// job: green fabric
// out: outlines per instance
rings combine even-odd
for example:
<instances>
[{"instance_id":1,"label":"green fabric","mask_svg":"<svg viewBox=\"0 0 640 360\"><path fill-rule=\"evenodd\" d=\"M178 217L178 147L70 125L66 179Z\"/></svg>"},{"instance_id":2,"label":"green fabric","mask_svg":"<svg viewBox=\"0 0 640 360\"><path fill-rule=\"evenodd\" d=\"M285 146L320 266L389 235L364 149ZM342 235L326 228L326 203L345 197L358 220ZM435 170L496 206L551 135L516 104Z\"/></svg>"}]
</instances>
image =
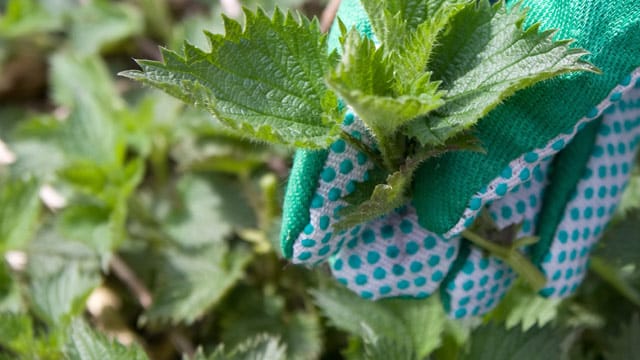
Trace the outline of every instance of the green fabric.
<instances>
[{"instance_id":1,"label":"green fabric","mask_svg":"<svg viewBox=\"0 0 640 360\"><path fill-rule=\"evenodd\" d=\"M421 225L437 233L444 233L453 227L462 215L471 197L494 178L514 159L546 143L559 134L567 131L596 104L602 101L617 82L640 65L640 7L637 0L603 1L563 0L525 0L523 5L531 7L527 25L531 25L535 19L542 19L543 29L560 28L557 38L576 38L575 46L585 48L593 53L587 58L604 71L602 75L587 73L571 74L539 84L515 95L483 119L474 130L488 154L464 152L451 153L425 163L417 173L413 184L414 204L419 215Z\"/></svg>"},{"instance_id":2,"label":"green fabric","mask_svg":"<svg viewBox=\"0 0 640 360\"><path fill-rule=\"evenodd\" d=\"M583 175L588 161L592 153L599 127L602 123L602 116L596 120L589 123L571 142L567 147L554 157L549 178L549 185L546 187L539 219L536 227L539 231L539 241L533 247L531 253L533 264L540 264L548 253L554 238L556 230L562 219L566 205L573 195L577 184Z\"/></svg>"},{"instance_id":3,"label":"green fabric","mask_svg":"<svg viewBox=\"0 0 640 360\"><path fill-rule=\"evenodd\" d=\"M467 239L462 238L457 258L456 258L449 271L446 275L442 284L451 284L456 276L462 269L471 253L470 243ZM439 290L441 301L446 312L450 312L451 308L451 298L445 286L441 286Z\"/></svg>"},{"instance_id":4,"label":"green fabric","mask_svg":"<svg viewBox=\"0 0 640 360\"><path fill-rule=\"evenodd\" d=\"M281 248L285 257L291 258L293 254L293 244L300 233L309 222L310 217L309 208L317 186L320 174L328 154L328 150L313 151L299 150L295 156L290 178L288 185L284 203L282 228L281 235ZM301 177L299 174L305 174Z\"/></svg>"},{"instance_id":5,"label":"green fabric","mask_svg":"<svg viewBox=\"0 0 640 360\"><path fill-rule=\"evenodd\" d=\"M285 257L292 258L293 243L309 221L309 212L310 204L317 188L319 176L328 155L328 151L312 151L298 150L296 154L288 183L284 201L283 218L281 233L281 248ZM359 1L343 1L337 15L348 28L354 27L363 34L370 36L372 31L365 12ZM330 51L335 49L340 51L340 30L336 20L330 33L328 46Z\"/></svg>"}]
</instances>

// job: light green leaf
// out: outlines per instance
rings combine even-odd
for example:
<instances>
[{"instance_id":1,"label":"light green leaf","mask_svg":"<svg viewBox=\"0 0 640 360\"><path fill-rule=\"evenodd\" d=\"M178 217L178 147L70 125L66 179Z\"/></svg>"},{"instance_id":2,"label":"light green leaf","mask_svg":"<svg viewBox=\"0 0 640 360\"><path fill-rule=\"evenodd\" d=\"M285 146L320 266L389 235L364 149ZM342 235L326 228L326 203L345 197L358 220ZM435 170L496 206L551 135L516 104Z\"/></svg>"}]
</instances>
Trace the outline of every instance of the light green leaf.
<instances>
[{"instance_id":1,"label":"light green leaf","mask_svg":"<svg viewBox=\"0 0 640 360\"><path fill-rule=\"evenodd\" d=\"M335 54L327 55L326 36L321 34L318 23L302 18L298 23L292 14L275 11L272 20L260 10L256 13L245 11L246 23L244 30L236 21L225 18L225 36L208 34L212 51L207 53L188 44L184 47L184 56L163 49L164 63L149 61L138 61L143 71L129 71L121 74L164 90L188 103L204 107L213 113L223 122L247 136L259 140L312 148L325 148L337 138L342 117L338 110L337 98L324 84L323 77L335 61Z\"/></svg>"},{"instance_id":2,"label":"light green leaf","mask_svg":"<svg viewBox=\"0 0 640 360\"><path fill-rule=\"evenodd\" d=\"M254 227L256 222L255 216L250 206L241 186L235 181L219 176L201 177L187 176L180 179L177 185L181 198L179 204L174 205L173 210L164 221L167 233L181 246L190 248L222 243L233 231L238 229Z\"/></svg>"},{"instance_id":3,"label":"light green leaf","mask_svg":"<svg viewBox=\"0 0 640 360\"><path fill-rule=\"evenodd\" d=\"M553 41L554 31L539 31L539 23L521 31L526 12L519 4L507 10L501 1L492 7L487 0L471 2L453 16L443 35L438 40L438 46L434 49L428 69L433 72L433 79L441 81L442 89L447 92L443 97L445 105L425 118L414 121L410 126L408 133L424 143L429 143L431 139L418 137L424 126L428 127L438 139L444 140L473 125L506 98L518 90L538 82L564 73L576 71L598 71L593 65L581 59L587 52L581 49L569 48L570 40Z\"/></svg>"},{"instance_id":4,"label":"light green leaf","mask_svg":"<svg viewBox=\"0 0 640 360\"><path fill-rule=\"evenodd\" d=\"M22 248L30 241L37 226L40 209L40 204L38 192L39 189L37 181L33 180L24 181L16 180L11 181L7 181L0 185L0 252L3 253L11 249L18 249Z\"/></svg>"},{"instance_id":5,"label":"light green leaf","mask_svg":"<svg viewBox=\"0 0 640 360\"><path fill-rule=\"evenodd\" d=\"M337 230L342 230L373 219L388 213L401 206L407 201L406 194L407 187L410 185L411 175L405 174L401 170L388 176L385 183L376 185L369 199L356 206L350 206L343 209L340 214L342 218L332 226Z\"/></svg>"},{"instance_id":6,"label":"light green leaf","mask_svg":"<svg viewBox=\"0 0 640 360\"><path fill-rule=\"evenodd\" d=\"M509 291L505 297L493 311L487 315L487 319L499 322L504 322L507 329L510 329L518 325L522 331L526 331L535 326L541 327L546 325L556 318L561 299L545 298L530 289L530 287L519 280L514 287Z\"/></svg>"},{"instance_id":7,"label":"light green leaf","mask_svg":"<svg viewBox=\"0 0 640 360\"><path fill-rule=\"evenodd\" d=\"M211 244L207 247L191 250L172 248L168 248L160 255L156 257L156 279L153 289L153 303L143 316L144 321L156 324L161 323L192 323L203 315L221 299L226 293L243 275L245 266L252 257L246 251L236 250L230 251L222 244Z\"/></svg>"},{"instance_id":8,"label":"light green leaf","mask_svg":"<svg viewBox=\"0 0 640 360\"><path fill-rule=\"evenodd\" d=\"M640 342L638 341L640 338L640 317L637 312L630 319L629 323L623 325L620 334L610 337L610 346L609 351L606 352L605 357L606 360L624 360L634 358L640 355Z\"/></svg>"},{"instance_id":9,"label":"light green leaf","mask_svg":"<svg viewBox=\"0 0 640 360\"><path fill-rule=\"evenodd\" d=\"M136 344L127 347L115 341L109 339L104 335L99 333L92 329L84 321L78 320L73 322L69 332L68 340L64 350L67 359L74 360L118 360L122 359L133 360L146 360L148 357L140 346Z\"/></svg>"},{"instance_id":10,"label":"light green leaf","mask_svg":"<svg viewBox=\"0 0 640 360\"><path fill-rule=\"evenodd\" d=\"M561 350L561 346L566 336L566 332L561 329L548 326L540 328L536 327L530 329L526 333L517 328L507 330L503 324L493 323L489 323L474 330L470 339L471 343L469 350L461 356L461 360L504 360L519 359L523 360L530 359L562 359L563 355Z\"/></svg>"},{"instance_id":11,"label":"light green leaf","mask_svg":"<svg viewBox=\"0 0 640 360\"><path fill-rule=\"evenodd\" d=\"M32 321L28 314L9 313L3 312L0 315L0 346L7 348L19 354L28 352L33 345L34 333Z\"/></svg>"},{"instance_id":12,"label":"light green leaf","mask_svg":"<svg viewBox=\"0 0 640 360\"><path fill-rule=\"evenodd\" d=\"M428 73L421 73L413 74L414 82L406 89L401 89L401 92L396 91L396 73L394 65L385 55L384 45L377 48L372 40L363 37L353 30L348 33L344 46L343 57L337 68L329 76L327 81L330 85L354 110L366 125L371 128L379 143L382 143L400 127L418 116L423 115L443 104L441 100L437 82L431 82Z\"/></svg>"},{"instance_id":13,"label":"light green leaf","mask_svg":"<svg viewBox=\"0 0 640 360\"><path fill-rule=\"evenodd\" d=\"M59 272L43 277L33 279L30 288L30 297L33 302L33 306L38 316L52 326L64 326L68 324L73 317L81 313L84 309L84 304L91 291L98 286L101 280L101 276L97 271L91 272L82 271L81 264L75 263L70 263Z\"/></svg>"},{"instance_id":14,"label":"light green leaf","mask_svg":"<svg viewBox=\"0 0 640 360\"><path fill-rule=\"evenodd\" d=\"M249 339L238 345L228 352L225 352L224 346L219 346L213 353L208 356L204 355L201 348L195 356L193 360L283 360L287 359L286 354L286 346L282 345L278 338L263 334Z\"/></svg>"},{"instance_id":15,"label":"light green leaf","mask_svg":"<svg viewBox=\"0 0 640 360\"><path fill-rule=\"evenodd\" d=\"M137 8L125 3L117 3L101 0L96 0L85 4L82 4L72 11L68 12L71 18L71 24L69 33L72 46L77 53L84 55L95 54L112 46L118 42L139 34L142 32L144 24L142 15Z\"/></svg>"}]
</instances>

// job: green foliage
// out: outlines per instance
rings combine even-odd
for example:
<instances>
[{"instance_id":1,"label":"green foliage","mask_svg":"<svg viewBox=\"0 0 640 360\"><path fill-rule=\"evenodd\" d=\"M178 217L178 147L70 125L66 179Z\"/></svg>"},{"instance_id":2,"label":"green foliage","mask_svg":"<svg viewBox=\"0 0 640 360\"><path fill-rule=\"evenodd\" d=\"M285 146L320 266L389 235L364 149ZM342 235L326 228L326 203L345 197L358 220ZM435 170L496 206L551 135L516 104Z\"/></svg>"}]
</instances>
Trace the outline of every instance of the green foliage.
<instances>
[{"instance_id":1,"label":"green foliage","mask_svg":"<svg viewBox=\"0 0 640 360\"><path fill-rule=\"evenodd\" d=\"M69 338L64 350L66 358L73 360L115 360L120 359L143 360L148 359L142 348L136 345L126 347L116 342L111 341L101 334L93 330L85 323L81 321L75 321L72 325L69 331Z\"/></svg>"},{"instance_id":2,"label":"green foliage","mask_svg":"<svg viewBox=\"0 0 640 360\"><path fill-rule=\"evenodd\" d=\"M477 39L485 36L467 16L483 15L490 25L520 26L522 9L507 13L502 8L466 1L429 1L395 0L365 2L381 46L345 29L344 57L327 53L327 44L315 21L274 10L277 5L308 10L326 3L310 1L242 1L251 10L261 6L269 12L247 11L248 20L222 20L220 2L147 0L104 1L50 0L0 0L0 325L0 359L147 359L186 358L205 359L376 359L536 358L561 354L573 359L627 358L637 353L639 285L637 241L638 212L637 168L624 196L624 207L596 249L588 277L575 296L563 302L543 299L519 283L489 316L464 322L447 319L436 297L424 300L399 299L371 302L327 283L322 272L287 265L275 252L283 186L291 154L286 147L265 146L263 139L321 149L341 135L339 95L364 118L371 129L378 123L377 148L365 148L380 165L350 200L353 222L388 211L403 201L413 169L425 159L452 150L478 150L478 145L467 131L446 140L445 135L465 127L448 127L443 110L456 107L452 91L461 91L460 100L481 96L456 87L463 73L441 74L451 53L473 49L455 48L455 33L465 30ZM167 63L141 61L159 77L151 78L208 108L192 108L164 93L140 87L115 73L132 67L131 57L157 57L155 43L177 49L186 38L206 51L186 45L183 52L163 51ZM535 42L566 60L579 57L562 42L552 44L547 33L513 31L527 40L511 44L522 51ZM382 123L376 117L403 104L394 122ZM477 44L486 56L495 38ZM189 69L182 77L169 74L169 68ZM204 28L227 35L202 35ZM526 61L514 63L514 70L521 70ZM422 147L414 138L433 141ZM203 75L195 86L190 76ZM366 210L361 218L352 209ZM371 110L358 103L371 102ZM470 68L486 64L461 64Z\"/></svg>"},{"instance_id":3,"label":"green foliage","mask_svg":"<svg viewBox=\"0 0 640 360\"><path fill-rule=\"evenodd\" d=\"M295 20L294 15L276 10L271 20L262 10L255 13L245 11L245 30L235 21L225 17L225 36L207 33L211 48L211 52L205 52L187 43L182 56L169 50L163 50L164 63L149 61L137 61L144 72L130 71L121 74L139 80L159 88L187 102L209 110L219 119L243 134L260 140L315 148L328 146L336 137L341 116L337 109L337 97L327 89L323 81L323 76L335 60L335 55L327 55L326 37L320 33L317 21L309 21L302 16L300 22Z\"/></svg>"}]
</instances>

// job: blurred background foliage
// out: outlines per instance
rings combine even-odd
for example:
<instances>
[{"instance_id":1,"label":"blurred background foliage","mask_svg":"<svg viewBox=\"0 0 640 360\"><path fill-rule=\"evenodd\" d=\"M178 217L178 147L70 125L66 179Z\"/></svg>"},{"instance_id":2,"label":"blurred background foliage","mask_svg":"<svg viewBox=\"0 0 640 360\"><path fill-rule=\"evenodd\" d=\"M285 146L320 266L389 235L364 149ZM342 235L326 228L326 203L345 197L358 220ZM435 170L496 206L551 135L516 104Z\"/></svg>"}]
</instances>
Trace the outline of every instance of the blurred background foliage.
<instances>
[{"instance_id":1,"label":"blurred background foliage","mask_svg":"<svg viewBox=\"0 0 640 360\"><path fill-rule=\"evenodd\" d=\"M159 58L158 45L178 50L185 39L203 48L208 46L201 30L222 31L221 14L242 19L241 7L296 8L308 16L320 16L328 2L319 0L122 0L0 0L0 309L0 358L51 359L364 359L640 359L640 238L640 177L636 169L619 212L594 255L588 277L576 296L564 301L546 300L517 284L496 310L481 319L458 322L445 318L437 299L366 301L335 284L324 267L310 270L288 264L277 252L281 200L291 160L291 150L248 142L225 130L216 120L163 94L116 76L117 72L137 67L131 58Z\"/></svg>"}]
</instances>

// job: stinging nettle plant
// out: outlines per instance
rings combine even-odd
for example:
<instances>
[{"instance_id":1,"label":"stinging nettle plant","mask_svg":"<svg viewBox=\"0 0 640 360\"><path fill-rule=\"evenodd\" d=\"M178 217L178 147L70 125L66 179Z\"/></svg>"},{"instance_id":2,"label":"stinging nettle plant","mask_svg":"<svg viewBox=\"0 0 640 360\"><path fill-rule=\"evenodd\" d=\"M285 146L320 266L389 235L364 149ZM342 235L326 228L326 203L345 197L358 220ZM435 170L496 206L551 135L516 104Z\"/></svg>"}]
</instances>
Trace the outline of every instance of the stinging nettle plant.
<instances>
[{"instance_id":1,"label":"stinging nettle plant","mask_svg":"<svg viewBox=\"0 0 640 360\"><path fill-rule=\"evenodd\" d=\"M507 9L502 0L493 5L487 0L363 0L363 4L377 38L369 38L339 22L341 51L329 51L327 36L321 33L318 21L276 10L271 17L259 10L255 13L245 9L244 29L237 21L224 17L225 35L206 33L212 48L207 52L185 43L182 54L162 48L163 62L143 60L137 61L143 71L125 71L122 75L156 87L191 104L206 109L237 132L253 139L307 149L324 149L340 137L367 154L377 165L373 176L346 199L351 205L343 210L343 219L333 226L341 229L378 217L402 205L407 199L413 173L424 160L451 151L482 150L470 129L484 116L515 92L539 82L568 72L581 71L599 72L597 68L582 58L588 51L570 47L571 40L554 40L555 30L540 31L538 23L523 29L526 10L519 2ZM373 148L341 129L341 123L349 108L357 115L375 140Z\"/></svg>"}]
</instances>

